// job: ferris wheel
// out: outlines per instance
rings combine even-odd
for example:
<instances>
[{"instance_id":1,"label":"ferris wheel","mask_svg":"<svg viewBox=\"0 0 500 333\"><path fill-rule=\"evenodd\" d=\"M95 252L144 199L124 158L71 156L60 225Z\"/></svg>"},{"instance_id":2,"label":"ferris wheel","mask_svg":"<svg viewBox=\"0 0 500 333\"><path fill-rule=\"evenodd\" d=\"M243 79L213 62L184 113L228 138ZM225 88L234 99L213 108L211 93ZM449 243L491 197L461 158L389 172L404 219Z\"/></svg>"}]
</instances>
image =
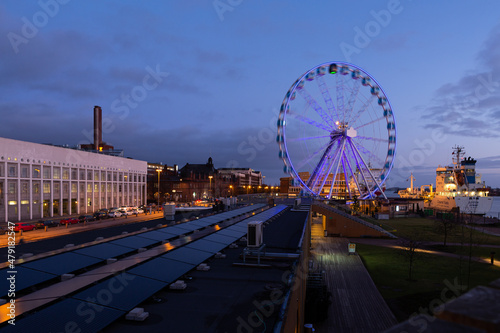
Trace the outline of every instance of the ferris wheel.
<instances>
[{"instance_id":1,"label":"ferris wheel","mask_svg":"<svg viewBox=\"0 0 500 333\"><path fill-rule=\"evenodd\" d=\"M307 71L294 82L286 94L281 106L277 127L277 141L279 145L279 156L284 162L284 172L292 177L292 186L316 196L328 198L370 198L380 195L384 196L384 184L392 168L396 150L396 127L394 115L387 96L374 78L357 66L343 62L333 62L319 65Z\"/></svg>"}]
</instances>

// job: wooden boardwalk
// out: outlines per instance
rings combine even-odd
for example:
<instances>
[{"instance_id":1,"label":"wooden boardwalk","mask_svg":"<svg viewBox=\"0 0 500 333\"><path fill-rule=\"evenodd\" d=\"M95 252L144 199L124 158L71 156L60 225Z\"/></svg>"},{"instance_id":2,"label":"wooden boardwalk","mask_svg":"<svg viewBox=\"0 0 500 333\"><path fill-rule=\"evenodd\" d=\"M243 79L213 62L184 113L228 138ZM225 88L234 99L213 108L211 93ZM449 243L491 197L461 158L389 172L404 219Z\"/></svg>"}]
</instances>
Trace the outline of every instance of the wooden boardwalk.
<instances>
[{"instance_id":1,"label":"wooden boardwalk","mask_svg":"<svg viewBox=\"0 0 500 333\"><path fill-rule=\"evenodd\" d=\"M324 233L320 219L314 219L312 226L312 257L314 261L314 269L325 270L325 280L332 295L332 303L329 308L328 317L324 322L314 325L316 332L320 333L339 332L381 332L395 325L397 321L377 289L358 255L348 255L348 240L344 238L324 237Z\"/></svg>"}]
</instances>

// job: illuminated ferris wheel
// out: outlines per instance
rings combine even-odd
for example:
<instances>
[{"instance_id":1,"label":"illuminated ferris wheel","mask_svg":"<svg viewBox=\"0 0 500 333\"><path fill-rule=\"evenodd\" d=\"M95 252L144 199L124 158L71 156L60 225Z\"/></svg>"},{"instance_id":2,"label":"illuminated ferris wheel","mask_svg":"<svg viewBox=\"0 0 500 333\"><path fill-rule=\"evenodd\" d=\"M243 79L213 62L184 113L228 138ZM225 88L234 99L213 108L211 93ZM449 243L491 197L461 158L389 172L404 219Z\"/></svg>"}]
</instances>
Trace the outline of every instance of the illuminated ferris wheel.
<instances>
[{"instance_id":1,"label":"illuminated ferris wheel","mask_svg":"<svg viewBox=\"0 0 500 333\"><path fill-rule=\"evenodd\" d=\"M334 62L319 65L309 70L296 80L286 94L280 109L277 140L280 150L279 155L285 165L283 170L293 178L293 183L313 195L328 198L356 198L365 199L380 195L384 196L384 184L392 168L396 150L396 126L393 111L386 95L378 83L367 72L356 66L345 62Z\"/></svg>"}]
</instances>

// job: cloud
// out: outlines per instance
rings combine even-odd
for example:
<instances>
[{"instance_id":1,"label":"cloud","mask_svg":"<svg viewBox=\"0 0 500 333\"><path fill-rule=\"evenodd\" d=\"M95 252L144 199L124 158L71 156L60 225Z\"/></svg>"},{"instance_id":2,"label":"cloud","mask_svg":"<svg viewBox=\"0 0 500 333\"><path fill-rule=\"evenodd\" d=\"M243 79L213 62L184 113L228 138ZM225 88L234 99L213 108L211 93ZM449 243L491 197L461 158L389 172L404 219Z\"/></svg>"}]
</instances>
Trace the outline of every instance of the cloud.
<instances>
[{"instance_id":1,"label":"cloud","mask_svg":"<svg viewBox=\"0 0 500 333\"><path fill-rule=\"evenodd\" d=\"M499 112L500 94L500 24L491 31L477 57L478 68L469 69L457 82L448 82L436 90L434 96L429 105L424 108L422 118L426 123L425 127L440 128L444 133L465 136L491 138L500 138L499 130L500 124Z\"/></svg>"}]
</instances>

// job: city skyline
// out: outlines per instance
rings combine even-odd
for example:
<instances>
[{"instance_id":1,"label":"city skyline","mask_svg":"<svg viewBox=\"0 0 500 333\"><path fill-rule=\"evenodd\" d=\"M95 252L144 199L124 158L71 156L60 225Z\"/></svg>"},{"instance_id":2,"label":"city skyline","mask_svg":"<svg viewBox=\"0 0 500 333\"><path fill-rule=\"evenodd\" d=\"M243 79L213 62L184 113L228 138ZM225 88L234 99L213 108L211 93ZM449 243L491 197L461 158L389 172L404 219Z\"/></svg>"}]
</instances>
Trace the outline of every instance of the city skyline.
<instances>
[{"instance_id":1,"label":"city skyline","mask_svg":"<svg viewBox=\"0 0 500 333\"><path fill-rule=\"evenodd\" d=\"M465 147L467 155L478 159L477 169L488 186L500 187L499 149L500 89L500 28L496 14L500 5L492 1L484 2L480 8L461 3L424 4L406 1L320 3L220 1L174 3L117 1L89 5L70 1L47 0L29 4L6 0L0 6L3 23L0 32L4 37L0 43L4 57L0 70L2 77L2 137L31 142L76 145L93 141L92 107L97 104L103 108L103 140L125 151L125 155L141 160L168 164L203 163L211 156L217 168L232 167L248 167L262 172L268 184L279 184L279 178L285 176L275 140L278 111L285 94L295 80L312 67L328 61L347 61L365 69L375 77L388 95L396 117L398 147L394 167L388 179L388 186L405 186L412 171L418 185L434 183L436 166L451 164L452 147L457 144ZM455 15L449 16L451 5Z\"/></svg>"}]
</instances>

